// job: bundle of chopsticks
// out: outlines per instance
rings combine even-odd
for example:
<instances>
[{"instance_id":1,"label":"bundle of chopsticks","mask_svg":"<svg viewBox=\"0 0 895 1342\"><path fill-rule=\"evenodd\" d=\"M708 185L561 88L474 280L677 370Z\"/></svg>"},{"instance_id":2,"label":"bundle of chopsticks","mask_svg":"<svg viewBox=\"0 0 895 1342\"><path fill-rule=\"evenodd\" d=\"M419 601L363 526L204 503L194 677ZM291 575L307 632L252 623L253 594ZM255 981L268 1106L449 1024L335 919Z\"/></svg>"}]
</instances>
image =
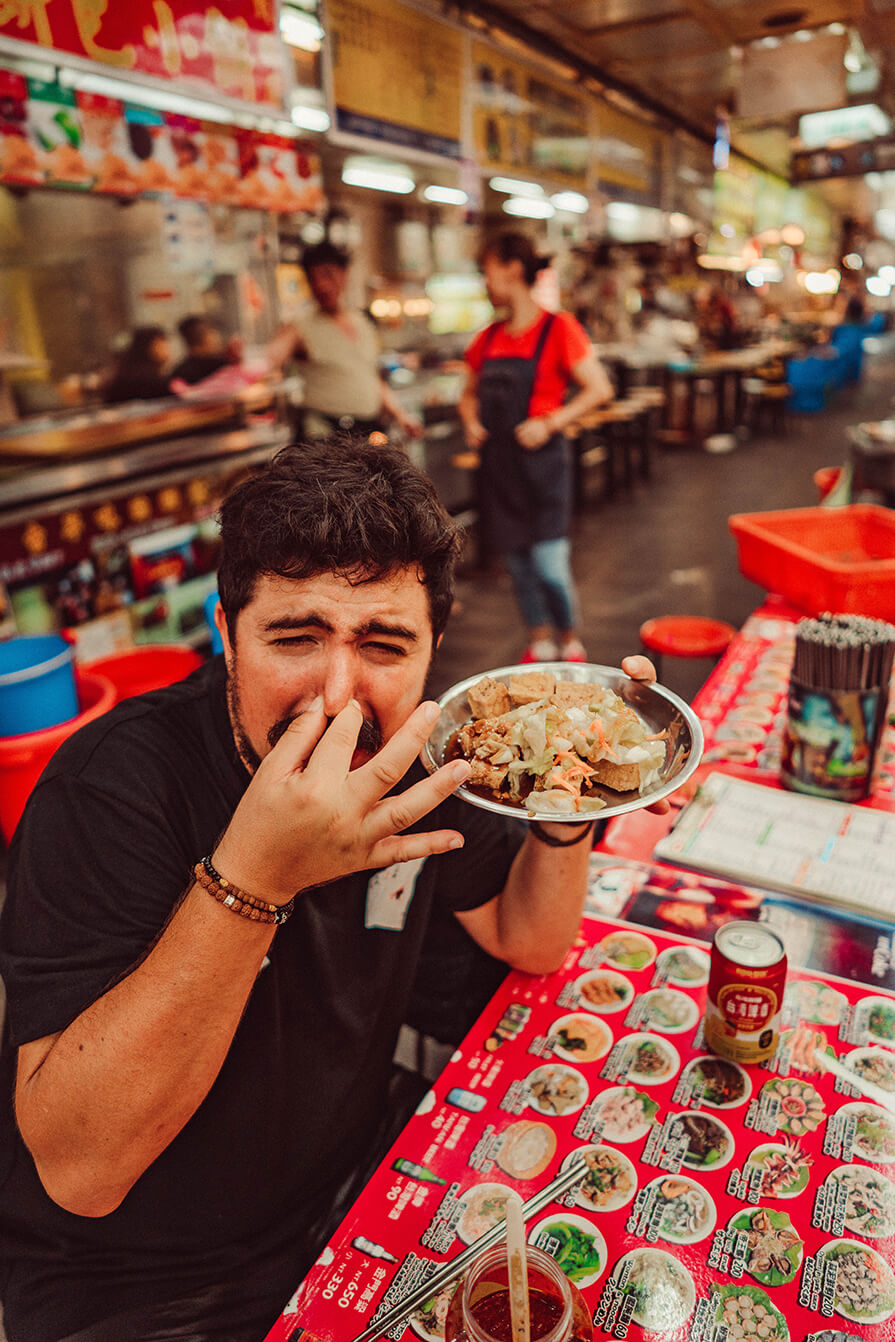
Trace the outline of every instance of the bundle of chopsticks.
<instances>
[{"instance_id":1,"label":"bundle of chopsticks","mask_svg":"<svg viewBox=\"0 0 895 1342\"><path fill-rule=\"evenodd\" d=\"M802 619L796 627L795 651L792 678L800 684L821 689L857 691L889 687L895 651L895 626L884 621L855 615L825 613L814 619Z\"/></svg>"}]
</instances>

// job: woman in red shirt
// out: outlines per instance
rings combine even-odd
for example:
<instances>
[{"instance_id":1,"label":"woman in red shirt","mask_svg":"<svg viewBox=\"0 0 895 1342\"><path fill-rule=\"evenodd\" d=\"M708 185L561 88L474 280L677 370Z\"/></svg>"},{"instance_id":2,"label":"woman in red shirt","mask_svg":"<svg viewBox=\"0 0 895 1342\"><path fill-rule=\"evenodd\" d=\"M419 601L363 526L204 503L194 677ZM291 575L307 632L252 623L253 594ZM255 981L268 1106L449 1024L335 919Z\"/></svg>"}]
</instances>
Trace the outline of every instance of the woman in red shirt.
<instances>
[{"instance_id":1,"label":"woman in red shirt","mask_svg":"<svg viewBox=\"0 0 895 1342\"><path fill-rule=\"evenodd\" d=\"M538 273L550 260L539 256L525 234L505 231L486 243L481 258L482 269L491 304L509 314L479 334L467 350L468 380L459 406L468 445L481 454L479 477L479 522L493 547L504 556L529 635L522 661L586 661L586 652L577 633L578 607L570 566L569 535L573 480L570 447L561 430L582 414L613 396L611 387L580 324L568 313L549 314L536 303L531 292ZM579 389L565 400L571 382Z\"/></svg>"}]
</instances>

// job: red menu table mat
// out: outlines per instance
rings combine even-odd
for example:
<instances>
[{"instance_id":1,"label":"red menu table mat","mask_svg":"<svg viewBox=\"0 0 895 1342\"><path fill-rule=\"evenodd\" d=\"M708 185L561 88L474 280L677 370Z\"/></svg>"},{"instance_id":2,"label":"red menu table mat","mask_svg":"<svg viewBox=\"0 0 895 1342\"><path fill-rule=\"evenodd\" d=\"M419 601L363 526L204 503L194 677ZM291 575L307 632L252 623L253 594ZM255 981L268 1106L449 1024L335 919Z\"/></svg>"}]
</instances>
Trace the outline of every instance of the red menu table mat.
<instances>
[{"instance_id":1,"label":"red menu table mat","mask_svg":"<svg viewBox=\"0 0 895 1342\"><path fill-rule=\"evenodd\" d=\"M707 949L695 942L643 931L618 920L588 920L559 973L540 978L511 974L410 1121L269 1336L269 1342L348 1342L383 1310L500 1219L506 1187L527 1198L551 1179L575 1150L587 1149L590 1172L582 1188L553 1205L529 1226L530 1239L553 1254L582 1291L594 1317L595 1337L704 1342L840 1342L859 1337L874 1342L895 1337L895 1116L819 1066L818 1056L832 1057L895 1096L895 995L801 970L791 970L779 1053L764 1066L739 1067L708 1054L701 1035L709 962ZM439 1342L449 1292L441 1293L389 1336Z\"/></svg>"}]
</instances>

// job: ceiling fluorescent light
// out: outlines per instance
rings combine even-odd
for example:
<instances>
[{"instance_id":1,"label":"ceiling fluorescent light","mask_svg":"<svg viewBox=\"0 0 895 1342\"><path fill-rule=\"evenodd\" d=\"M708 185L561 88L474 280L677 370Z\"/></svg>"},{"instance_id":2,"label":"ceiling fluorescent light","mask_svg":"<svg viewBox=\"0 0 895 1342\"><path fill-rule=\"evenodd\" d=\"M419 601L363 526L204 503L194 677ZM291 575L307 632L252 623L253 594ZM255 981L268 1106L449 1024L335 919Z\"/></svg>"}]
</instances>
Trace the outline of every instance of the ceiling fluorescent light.
<instances>
[{"instance_id":1,"label":"ceiling fluorescent light","mask_svg":"<svg viewBox=\"0 0 895 1342\"><path fill-rule=\"evenodd\" d=\"M416 184L413 178L405 173L370 167L354 166L347 165L342 170L341 179L344 184L367 189L372 189L399 194L408 194L414 190Z\"/></svg>"},{"instance_id":2,"label":"ceiling fluorescent light","mask_svg":"<svg viewBox=\"0 0 895 1342\"><path fill-rule=\"evenodd\" d=\"M460 189L433 184L426 187L423 192L424 198L431 202L443 204L464 205L468 202L468 194Z\"/></svg>"},{"instance_id":3,"label":"ceiling fluorescent light","mask_svg":"<svg viewBox=\"0 0 895 1342\"><path fill-rule=\"evenodd\" d=\"M506 213L516 217L539 219L546 219L555 215L554 207L548 200L517 196L510 198L504 202L502 208Z\"/></svg>"},{"instance_id":4,"label":"ceiling fluorescent light","mask_svg":"<svg viewBox=\"0 0 895 1342\"><path fill-rule=\"evenodd\" d=\"M676 238L683 238L692 235L696 230L696 222L683 212L675 211L668 215L668 225L672 236Z\"/></svg>"},{"instance_id":5,"label":"ceiling fluorescent light","mask_svg":"<svg viewBox=\"0 0 895 1342\"><path fill-rule=\"evenodd\" d=\"M29 78L46 83L53 83L56 79L56 67L49 63L24 57L14 56L3 53L3 66Z\"/></svg>"},{"instance_id":6,"label":"ceiling fluorescent light","mask_svg":"<svg viewBox=\"0 0 895 1342\"><path fill-rule=\"evenodd\" d=\"M59 82L63 87L138 104L156 109L219 122L231 122L235 119L233 110L221 104L182 94L175 91L100 74L64 67L59 70Z\"/></svg>"},{"instance_id":7,"label":"ceiling fluorescent light","mask_svg":"<svg viewBox=\"0 0 895 1342\"><path fill-rule=\"evenodd\" d=\"M636 221L640 216L640 207L633 203L613 201L608 203L606 207L606 213L609 218L618 222L629 222Z\"/></svg>"},{"instance_id":8,"label":"ceiling fluorescent light","mask_svg":"<svg viewBox=\"0 0 895 1342\"><path fill-rule=\"evenodd\" d=\"M586 214L589 208L589 202L587 197L580 193L572 191L564 191L552 195L550 199L555 208L561 211L579 214Z\"/></svg>"},{"instance_id":9,"label":"ceiling fluorescent light","mask_svg":"<svg viewBox=\"0 0 895 1342\"><path fill-rule=\"evenodd\" d=\"M292 108L291 119L295 126L305 130L324 132L330 128L330 116L324 108L298 104Z\"/></svg>"},{"instance_id":10,"label":"ceiling fluorescent light","mask_svg":"<svg viewBox=\"0 0 895 1342\"><path fill-rule=\"evenodd\" d=\"M839 286L839 273L831 270L826 272L810 271L805 274L804 286L808 292L814 295L835 294Z\"/></svg>"},{"instance_id":11,"label":"ceiling fluorescent light","mask_svg":"<svg viewBox=\"0 0 895 1342\"><path fill-rule=\"evenodd\" d=\"M805 230L801 225L793 223L785 223L780 230L780 236L782 243L788 246L795 247L799 247L803 246L806 240Z\"/></svg>"},{"instance_id":12,"label":"ceiling fluorescent light","mask_svg":"<svg viewBox=\"0 0 895 1342\"><path fill-rule=\"evenodd\" d=\"M799 118L798 133L805 149L821 147L832 140L859 141L889 134L892 128L891 118L874 102L859 105L852 104L836 109L805 114Z\"/></svg>"},{"instance_id":13,"label":"ceiling fluorescent light","mask_svg":"<svg viewBox=\"0 0 895 1342\"><path fill-rule=\"evenodd\" d=\"M489 184L492 190L514 196L530 198L543 198L544 190L539 184L528 181L509 178L501 176L495 176L490 179Z\"/></svg>"},{"instance_id":14,"label":"ceiling fluorescent light","mask_svg":"<svg viewBox=\"0 0 895 1342\"><path fill-rule=\"evenodd\" d=\"M62 66L58 71L58 81L61 86L86 93L91 93L149 108L222 124L236 124L295 138L298 131L294 115L289 120L282 115L261 115L249 105L243 107L215 102L177 92L171 89ZM306 125L304 129L316 129L316 126ZM314 112L319 109L307 109Z\"/></svg>"},{"instance_id":15,"label":"ceiling fluorescent light","mask_svg":"<svg viewBox=\"0 0 895 1342\"><path fill-rule=\"evenodd\" d=\"M748 267L742 257L738 257L713 254L703 254L697 257L697 264L704 269L725 270L736 272L742 272Z\"/></svg>"},{"instance_id":16,"label":"ceiling fluorescent light","mask_svg":"<svg viewBox=\"0 0 895 1342\"><path fill-rule=\"evenodd\" d=\"M325 31L313 16L292 8L284 7L280 15L279 27L282 38L289 45L311 53L319 51Z\"/></svg>"}]
</instances>

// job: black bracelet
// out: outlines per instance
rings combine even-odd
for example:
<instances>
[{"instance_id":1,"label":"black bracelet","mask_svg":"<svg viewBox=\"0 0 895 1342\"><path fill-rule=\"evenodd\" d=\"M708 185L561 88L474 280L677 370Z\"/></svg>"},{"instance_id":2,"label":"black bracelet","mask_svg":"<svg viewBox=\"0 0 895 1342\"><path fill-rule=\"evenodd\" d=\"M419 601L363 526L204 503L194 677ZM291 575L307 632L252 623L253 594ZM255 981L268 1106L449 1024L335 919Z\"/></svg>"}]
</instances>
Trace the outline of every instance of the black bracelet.
<instances>
[{"instance_id":1,"label":"black bracelet","mask_svg":"<svg viewBox=\"0 0 895 1342\"><path fill-rule=\"evenodd\" d=\"M547 834L538 821L530 821L529 826L530 830L538 841L550 847L567 847L576 845L592 835L595 821L585 822L585 828L581 833L570 839L563 839Z\"/></svg>"}]
</instances>

